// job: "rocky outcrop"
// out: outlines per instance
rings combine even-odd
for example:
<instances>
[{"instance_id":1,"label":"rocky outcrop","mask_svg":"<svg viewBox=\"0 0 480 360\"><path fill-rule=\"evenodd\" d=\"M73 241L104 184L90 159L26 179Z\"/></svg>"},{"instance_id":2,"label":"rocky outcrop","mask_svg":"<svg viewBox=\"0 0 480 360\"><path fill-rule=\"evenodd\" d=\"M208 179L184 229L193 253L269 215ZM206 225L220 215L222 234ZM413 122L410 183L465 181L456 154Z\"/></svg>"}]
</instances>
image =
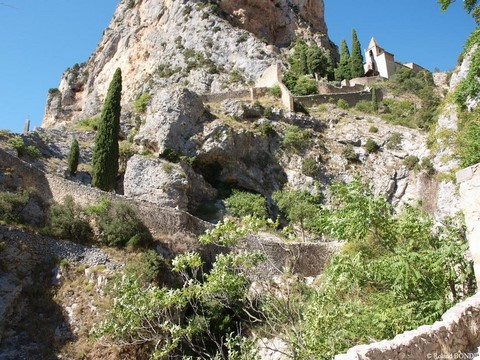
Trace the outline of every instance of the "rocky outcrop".
<instances>
[{"instance_id":1,"label":"rocky outcrop","mask_svg":"<svg viewBox=\"0 0 480 360\"><path fill-rule=\"evenodd\" d=\"M230 14L234 24L253 33L258 37L278 46L287 46L301 30L306 30L309 24L314 32L319 32L325 35L327 34L327 26L324 20L324 0L278 0L274 1L266 0L255 1L245 0L225 0L220 2L220 7L229 14Z\"/></svg>"},{"instance_id":2,"label":"rocky outcrop","mask_svg":"<svg viewBox=\"0 0 480 360\"><path fill-rule=\"evenodd\" d=\"M226 90L239 88L249 81L254 81L266 68L279 59L278 49L264 42L263 36L277 44L288 44L296 34L319 31L316 37L319 43L335 49L328 39L323 18L323 0L280 0L276 6L270 1L243 1L239 8L236 1L221 1L222 6L231 11L231 16L201 1L185 0L138 0L134 1L121 1L97 48L87 62L71 67L63 74L58 90L51 90L48 96L46 110L42 127L49 127L75 120L93 116L99 113L110 81L116 68L122 68L123 82L122 104L127 111L132 108L131 104L141 94L147 92L154 94L161 89L174 88L179 84L188 85L189 89L201 93L218 93ZM273 17L269 19L265 18L264 8L269 10Z\"/></svg>"}]
</instances>

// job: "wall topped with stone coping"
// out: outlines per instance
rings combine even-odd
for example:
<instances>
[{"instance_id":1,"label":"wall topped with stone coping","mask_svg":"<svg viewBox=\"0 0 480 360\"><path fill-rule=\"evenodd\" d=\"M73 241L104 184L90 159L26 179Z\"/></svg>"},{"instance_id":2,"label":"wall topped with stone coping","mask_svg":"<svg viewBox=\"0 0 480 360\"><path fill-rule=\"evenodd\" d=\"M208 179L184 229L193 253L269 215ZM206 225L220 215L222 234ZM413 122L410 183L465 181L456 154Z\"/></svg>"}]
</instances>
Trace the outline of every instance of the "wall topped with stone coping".
<instances>
[{"instance_id":1,"label":"wall topped with stone coping","mask_svg":"<svg viewBox=\"0 0 480 360\"><path fill-rule=\"evenodd\" d=\"M442 316L442 320L430 325L422 326L414 330L405 332L396 336L393 340L386 340L366 345L360 345L349 349L347 353L335 356L334 360L394 360L413 359L417 360L426 359L474 359L477 355L477 349L480 344L480 292L451 308Z\"/></svg>"},{"instance_id":2,"label":"wall topped with stone coping","mask_svg":"<svg viewBox=\"0 0 480 360\"><path fill-rule=\"evenodd\" d=\"M337 103L339 99L343 99L348 103L350 107L355 107L356 103L362 100L371 101L371 93L367 91L361 91L363 92L349 93L340 93L334 94L322 95L296 96L293 98L297 101L307 107L311 107L315 105L321 104L332 103L330 102ZM382 98L381 92L378 90L377 95L380 102Z\"/></svg>"}]
</instances>

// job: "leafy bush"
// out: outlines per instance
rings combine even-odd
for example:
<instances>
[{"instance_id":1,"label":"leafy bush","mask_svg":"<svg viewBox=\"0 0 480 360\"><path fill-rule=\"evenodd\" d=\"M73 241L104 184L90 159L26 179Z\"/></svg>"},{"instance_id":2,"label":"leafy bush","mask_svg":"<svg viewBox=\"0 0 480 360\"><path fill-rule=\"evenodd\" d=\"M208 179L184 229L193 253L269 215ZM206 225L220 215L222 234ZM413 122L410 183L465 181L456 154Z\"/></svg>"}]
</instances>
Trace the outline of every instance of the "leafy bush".
<instances>
[{"instance_id":1,"label":"leafy bush","mask_svg":"<svg viewBox=\"0 0 480 360\"><path fill-rule=\"evenodd\" d=\"M351 144L347 144L343 149L342 152L342 156L350 163L357 162L359 159L358 155Z\"/></svg>"},{"instance_id":2,"label":"leafy bush","mask_svg":"<svg viewBox=\"0 0 480 360\"><path fill-rule=\"evenodd\" d=\"M268 218L268 213L266 207L266 199L261 195L238 190L234 190L231 196L230 196L225 200L227 209L232 215L240 217L251 215L258 218L263 219Z\"/></svg>"},{"instance_id":3,"label":"leafy bush","mask_svg":"<svg viewBox=\"0 0 480 360\"><path fill-rule=\"evenodd\" d=\"M376 126L372 126L369 128L369 132L373 133L377 133L378 132L378 128Z\"/></svg>"},{"instance_id":4,"label":"leafy bush","mask_svg":"<svg viewBox=\"0 0 480 360\"><path fill-rule=\"evenodd\" d=\"M137 216L134 208L126 202L113 202L106 198L102 198L98 204L89 208L88 211L94 216L97 233L100 242L108 246L122 247L127 245L134 247L146 247L150 245L153 240L149 231Z\"/></svg>"},{"instance_id":5,"label":"leafy bush","mask_svg":"<svg viewBox=\"0 0 480 360\"><path fill-rule=\"evenodd\" d=\"M373 112L371 101L361 100L357 102L355 106L355 110L356 110L363 113L369 113Z\"/></svg>"},{"instance_id":6,"label":"leafy bush","mask_svg":"<svg viewBox=\"0 0 480 360\"><path fill-rule=\"evenodd\" d=\"M11 138L6 142L11 146L17 151L17 155L20 157L22 156L26 156L30 157L34 159L41 157L41 153L39 149L34 145L26 145L23 138L19 136L14 136L16 137Z\"/></svg>"},{"instance_id":7,"label":"leafy bush","mask_svg":"<svg viewBox=\"0 0 480 360\"><path fill-rule=\"evenodd\" d=\"M146 110L151 100L151 95L148 93L143 93L135 100L134 105L135 111L139 113L144 113Z\"/></svg>"},{"instance_id":8,"label":"leafy bush","mask_svg":"<svg viewBox=\"0 0 480 360\"><path fill-rule=\"evenodd\" d=\"M409 156L406 156L403 162L406 167L410 170L411 170L415 169L420 160L419 159L417 156L411 155L407 155Z\"/></svg>"},{"instance_id":9,"label":"leafy bush","mask_svg":"<svg viewBox=\"0 0 480 360\"><path fill-rule=\"evenodd\" d=\"M466 121L462 119L463 126L457 136L457 151L460 157L461 167L467 167L480 162L480 122L477 117L479 110L467 115L463 114L463 118L467 117Z\"/></svg>"},{"instance_id":10,"label":"leafy bush","mask_svg":"<svg viewBox=\"0 0 480 360\"><path fill-rule=\"evenodd\" d=\"M303 150L308 143L311 137L311 132L306 129L302 129L294 125L289 125L286 130L284 136L282 140L282 146L285 150L295 152L299 152Z\"/></svg>"},{"instance_id":11,"label":"leafy bush","mask_svg":"<svg viewBox=\"0 0 480 360\"><path fill-rule=\"evenodd\" d=\"M315 177L318 175L320 168L315 158L311 157L306 157L302 164L302 173L306 175L311 177Z\"/></svg>"},{"instance_id":12,"label":"leafy bush","mask_svg":"<svg viewBox=\"0 0 480 360\"><path fill-rule=\"evenodd\" d=\"M305 76L300 76L295 83L294 87L293 88L292 93L296 95L303 96L315 94L318 92L317 88L317 84L315 80Z\"/></svg>"},{"instance_id":13,"label":"leafy bush","mask_svg":"<svg viewBox=\"0 0 480 360\"><path fill-rule=\"evenodd\" d=\"M368 151L366 152L373 153L378 151L380 147L379 146L373 139L369 138L365 144L364 148Z\"/></svg>"},{"instance_id":14,"label":"leafy bush","mask_svg":"<svg viewBox=\"0 0 480 360\"><path fill-rule=\"evenodd\" d=\"M420 169L424 171L429 175L433 175L435 173L435 169L433 164L430 158L426 157L425 157L421 159L420 165Z\"/></svg>"},{"instance_id":15,"label":"leafy bush","mask_svg":"<svg viewBox=\"0 0 480 360\"><path fill-rule=\"evenodd\" d=\"M100 116L96 116L92 117L80 120L74 124L75 128L79 130L90 131L95 131L98 129L98 125L100 120Z\"/></svg>"},{"instance_id":16,"label":"leafy bush","mask_svg":"<svg viewBox=\"0 0 480 360\"><path fill-rule=\"evenodd\" d=\"M276 85L273 85L269 90L270 95L274 96L276 98L280 98L282 94L280 86Z\"/></svg>"},{"instance_id":17,"label":"leafy bush","mask_svg":"<svg viewBox=\"0 0 480 360\"><path fill-rule=\"evenodd\" d=\"M86 212L80 206L76 204L72 196L68 195L64 197L63 204L55 204L51 206L50 213L50 218L49 225L51 234L58 237L82 243L88 242L92 239L93 235Z\"/></svg>"},{"instance_id":18,"label":"leafy bush","mask_svg":"<svg viewBox=\"0 0 480 360\"><path fill-rule=\"evenodd\" d=\"M347 101L343 99L340 98L337 102L337 107L338 107L345 110L349 109L350 106L349 105Z\"/></svg>"},{"instance_id":19,"label":"leafy bush","mask_svg":"<svg viewBox=\"0 0 480 360\"><path fill-rule=\"evenodd\" d=\"M386 143L386 147L391 150L394 149L398 149L400 146L403 139L403 135L401 133L397 132L393 132L389 137Z\"/></svg>"},{"instance_id":20,"label":"leafy bush","mask_svg":"<svg viewBox=\"0 0 480 360\"><path fill-rule=\"evenodd\" d=\"M10 192L4 191L0 192L0 220L9 223L23 223L22 213L29 201L32 194L32 192L28 190L24 190L17 193Z\"/></svg>"},{"instance_id":21,"label":"leafy bush","mask_svg":"<svg viewBox=\"0 0 480 360\"><path fill-rule=\"evenodd\" d=\"M177 151L170 148L165 148L161 154L160 153L159 157L168 161L176 163L176 162L180 161L181 156Z\"/></svg>"}]
</instances>

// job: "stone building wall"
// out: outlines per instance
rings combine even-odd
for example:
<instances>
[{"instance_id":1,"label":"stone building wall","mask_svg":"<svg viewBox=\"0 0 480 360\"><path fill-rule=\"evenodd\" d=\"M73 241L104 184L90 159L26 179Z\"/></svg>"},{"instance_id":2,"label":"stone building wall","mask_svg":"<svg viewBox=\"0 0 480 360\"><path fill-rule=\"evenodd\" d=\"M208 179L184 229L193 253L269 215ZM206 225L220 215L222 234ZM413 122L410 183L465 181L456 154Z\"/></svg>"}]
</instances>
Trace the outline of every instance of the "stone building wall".
<instances>
[{"instance_id":1,"label":"stone building wall","mask_svg":"<svg viewBox=\"0 0 480 360\"><path fill-rule=\"evenodd\" d=\"M469 245L471 255L473 259L475 275L477 280L477 288L480 288L480 163L458 171L456 175L459 186L460 200L460 207L463 211L465 218L466 228L467 226L466 234Z\"/></svg>"},{"instance_id":2,"label":"stone building wall","mask_svg":"<svg viewBox=\"0 0 480 360\"><path fill-rule=\"evenodd\" d=\"M348 103L350 107L355 107L356 103L362 100L371 101L371 93L367 91L352 93L340 93L334 94L322 95L296 96L293 98L297 101L301 103L305 106L309 107L320 104L333 103L337 103L338 99L343 99ZM381 95L379 90L378 92L379 100L381 100Z\"/></svg>"}]
</instances>

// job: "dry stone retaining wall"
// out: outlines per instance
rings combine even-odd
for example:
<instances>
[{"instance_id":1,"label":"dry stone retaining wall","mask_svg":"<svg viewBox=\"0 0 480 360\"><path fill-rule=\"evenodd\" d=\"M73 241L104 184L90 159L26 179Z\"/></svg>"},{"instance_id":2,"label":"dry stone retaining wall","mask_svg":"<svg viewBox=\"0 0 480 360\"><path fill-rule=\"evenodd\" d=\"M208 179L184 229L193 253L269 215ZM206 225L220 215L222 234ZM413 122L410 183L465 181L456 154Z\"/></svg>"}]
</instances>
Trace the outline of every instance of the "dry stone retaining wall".
<instances>
[{"instance_id":1,"label":"dry stone retaining wall","mask_svg":"<svg viewBox=\"0 0 480 360\"><path fill-rule=\"evenodd\" d=\"M370 92L366 91L351 93L341 93L322 95L296 96L293 98L297 101L303 104L304 106L311 107L315 105L328 103L332 102L336 104L339 99L343 99L348 103L350 107L355 107L356 103L362 100L371 101L372 97ZM377 93L379 97L379 100L381 100L380 90Z\"/></svg>"},{"instance_id":2,"label":"dry stone retaining wall","mask_svg":"<svg viewBox=\"0 0 480 360\"><path fill-rule=\"evenodd\" d=\"M420 327L414 330L397 335L393 340L386 340L366 345L360 345L352 348L345 354L335 356L334 360L394 360L413 359L417 360L428 359L474 359L477 355L477 349L480 344L480 293L477 294L451 308L442 316L442 320L430 325Z\"/></svg>"}]
</instances>

